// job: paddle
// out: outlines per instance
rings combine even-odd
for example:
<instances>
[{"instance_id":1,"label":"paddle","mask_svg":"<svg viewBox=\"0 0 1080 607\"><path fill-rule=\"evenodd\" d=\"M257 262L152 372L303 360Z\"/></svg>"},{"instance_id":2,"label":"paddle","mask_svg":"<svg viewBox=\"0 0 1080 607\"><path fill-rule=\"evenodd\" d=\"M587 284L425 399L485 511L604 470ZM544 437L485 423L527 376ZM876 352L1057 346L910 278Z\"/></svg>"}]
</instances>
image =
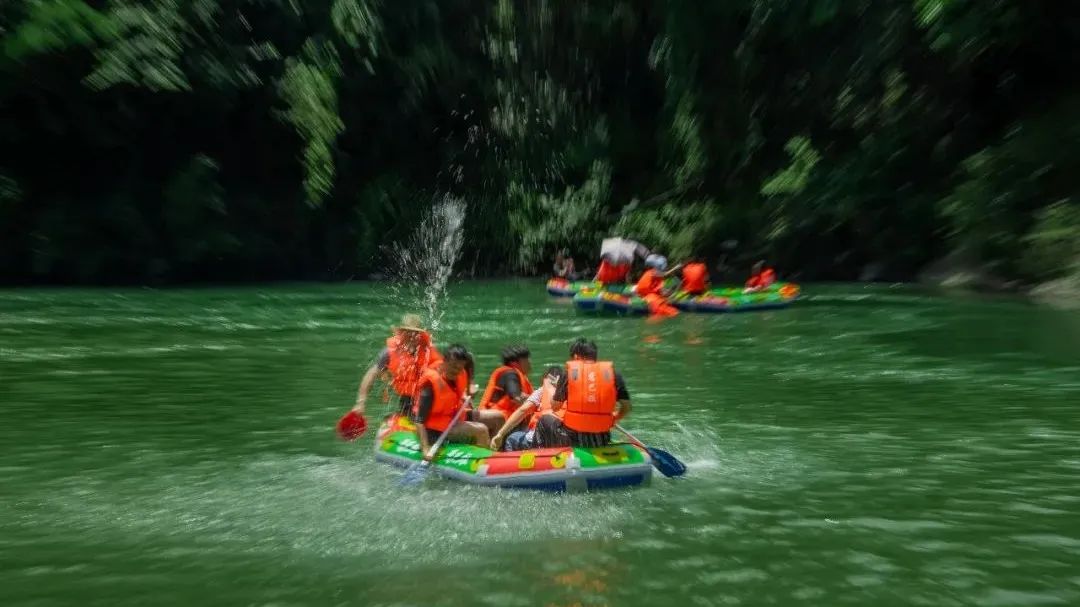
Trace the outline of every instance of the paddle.
<instances>
[{"instance_id":1,"label":"paddle","mask_svg":"<svg viewBox=\"0 0 1080 607\"><path fill-rule=\"evenodd\" d=\"M357 439L366 431L367 423L363 415L354 410L351 410L341 417L336 426L337 435L343 440L350 441Z\"/></svg>"},{"instance_id":2,"label":"paddle","mask_svg":"<svg viewBox=\"0 0 1080 607\"><path fill-rule=\"evenodd\" d=\"M430 447L425 457L419 462L411 466L401 478L399 484L405 487L412 487L418 485L425 479L431 468L431 461L435 456L443 443L464 412L471 404L472 397L471 394L464 396L462 405L455 414L447 427L434 443ZM427 431L419 427L417 431Z\"/></svg>"},{"instance_id":3,"label":"paddle","mask_svg":"<svg viewBox=\"0 0 1080 607\"><path fill-rule=\"evenodd\" d=\"M648 452L655 468L669 478L682 476L687 470L686 466L674 456L668 452L658 448L653 448L646 446L619 425L615 424L615 428L625 435L632 443Z\"/></svg>"}]
</instances>

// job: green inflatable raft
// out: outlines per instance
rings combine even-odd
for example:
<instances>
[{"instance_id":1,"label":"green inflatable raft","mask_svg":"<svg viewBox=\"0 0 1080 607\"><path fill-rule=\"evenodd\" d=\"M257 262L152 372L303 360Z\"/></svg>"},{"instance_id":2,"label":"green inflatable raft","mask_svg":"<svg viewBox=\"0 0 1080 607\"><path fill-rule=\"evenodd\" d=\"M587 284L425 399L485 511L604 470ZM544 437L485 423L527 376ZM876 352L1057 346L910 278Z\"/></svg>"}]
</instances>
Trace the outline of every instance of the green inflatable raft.
<instances>
[{"instance_id":1,"label":"green inflatable raft","mask_svg":"<svg viewBox=\"0 0 1080 607\"><path fill-rule=\"evenodd\" d=\"M496 452L475 446L450 443L443 447L433 462L433 471L443 477L471 484L559 492L571 492L639 486L651 482L652 462L646 451L628 443L613 443L607 446L594 448L553 448L506 452ZM402 467L409 467L421 460L420 446L413 423L405 416L393 415L384 422L377 433L375 443L375 458L379 461Z\"/></svg>"}]
</instances>

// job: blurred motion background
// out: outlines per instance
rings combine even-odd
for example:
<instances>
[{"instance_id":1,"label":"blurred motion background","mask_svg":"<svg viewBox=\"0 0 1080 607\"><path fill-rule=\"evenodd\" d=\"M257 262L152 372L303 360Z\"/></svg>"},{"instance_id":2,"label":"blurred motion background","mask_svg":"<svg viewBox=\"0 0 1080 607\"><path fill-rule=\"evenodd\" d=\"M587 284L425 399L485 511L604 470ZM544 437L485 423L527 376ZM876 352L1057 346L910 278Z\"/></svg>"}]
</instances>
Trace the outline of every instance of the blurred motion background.
<instances>
[{"instance_id":1,"label":"blurred motion background","mask_svg":"<svg viewBox=\"0 0 1080 607\"><path fill-rule=\"evenodd\" d=\"M379 271L385 244L404 238L433 199L454 195L469 204L463 272L479 276L545 270L557 249L566 248L586 265L603 237L617 232L677 257L698 252L712 259L717 273L743 276L751 260L764 256L792 277L811 279L929 280L1011 290L1035 286L1076 294L1080 273L1080 93L1080 4L1063 0L727 0L723 2L514 2L347 0L9 0L0 4L0 269L3 283L160 283L284 279L350 279Z\"/></svg>"}]
</instances>

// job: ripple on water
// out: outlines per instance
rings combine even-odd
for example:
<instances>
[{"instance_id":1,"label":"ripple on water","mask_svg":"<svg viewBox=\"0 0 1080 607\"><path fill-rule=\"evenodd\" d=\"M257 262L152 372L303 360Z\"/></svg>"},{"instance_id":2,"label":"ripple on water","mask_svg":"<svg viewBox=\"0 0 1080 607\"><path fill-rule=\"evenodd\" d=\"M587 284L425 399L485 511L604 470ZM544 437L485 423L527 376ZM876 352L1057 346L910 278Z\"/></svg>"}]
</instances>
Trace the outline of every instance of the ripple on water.
<instances>
[{"instance_id":1,"label":"ripple on water","mask_svg":"<svg viewBox=\"0 0 1080 607\"><path fill-rule=\"evenodd\" d=\"M977 604L989 607L1026 607L1038 605L1052 605L1069 604L1070 600L1059 594L1044 592L1023 591L994 588L976 600Z\"/></svg>"}]
</instances>

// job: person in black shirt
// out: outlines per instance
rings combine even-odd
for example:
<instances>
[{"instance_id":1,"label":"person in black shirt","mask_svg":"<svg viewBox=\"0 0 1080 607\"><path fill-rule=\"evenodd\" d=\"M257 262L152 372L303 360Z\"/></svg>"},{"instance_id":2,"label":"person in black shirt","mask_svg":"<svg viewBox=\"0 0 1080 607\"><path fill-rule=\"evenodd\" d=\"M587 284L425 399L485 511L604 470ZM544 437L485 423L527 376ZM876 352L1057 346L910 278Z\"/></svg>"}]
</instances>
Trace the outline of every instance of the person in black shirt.
<instances>
[{"instance_id":1,"label":"person in black shirt","mask_svg":"<svg viewBox=\"0 0 1080 607\"><path fill-rule=\"evenodd\" d=\"M530 350L521 344L506 346L501 353L502 365L492 373L480 403L480 412L485 416L481 421L488 423L493 435L499 431L507 420L533 391L528 375L532 371Z\"/></svg>"},{"instance_id":2,"label":"person in black shirt","mask_svg":"<svg viewBox=\"0 0 1080 607\"><path fill-rule=\"evenodd\" d=\"M462 345L452 344L446 348L443 361L437 371L428 370L419 385L414 413L418 436L425 459L430 446L444 429L444 423L453 419L452 414L458 411L466 390L472 395L476 387L470 383L473 366L472 356ZM490 441L488 426L478 420L478 410L466 409L461 420L451 427L447 438L449 442L469 443L486 447ZM440 384L440 392L436 391L433 380ZM438 379L433 379L430 374L436 374Z\"/></svg>"},{"instance_id":3,"label":"person in black shirt","mask_svg":"<svg viewBox=\"0 0 1080 607\"><path fill-rule=\"evenodd\" d=\"M610 443L610 431L598 432L579 432L565 426L556 415L544 415L537 421L535 440L538 447L582 446L587 447L603 446ZM616 422L630 413L631 407L630 396L623 378L617 370L613 374L616 403L614 417ZM598 351L595 342L580 338L570 346L570 359L597 362ZM563 407L568 397L569 374L563 374L558 383L553 398L553 410L557 411Z\"/></svg>"}]
</instances>

